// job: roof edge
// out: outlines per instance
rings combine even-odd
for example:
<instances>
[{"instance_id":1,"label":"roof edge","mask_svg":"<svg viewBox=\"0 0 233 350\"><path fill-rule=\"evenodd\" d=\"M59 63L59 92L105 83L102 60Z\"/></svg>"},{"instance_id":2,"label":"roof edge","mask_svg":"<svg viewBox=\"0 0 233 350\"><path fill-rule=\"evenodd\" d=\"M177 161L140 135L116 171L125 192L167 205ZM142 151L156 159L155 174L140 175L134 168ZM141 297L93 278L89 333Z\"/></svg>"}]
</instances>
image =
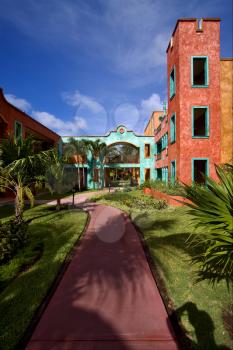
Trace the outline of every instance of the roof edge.
<instances>
[{"instance_id":1,"label":"roof edge","mask_svg":"<svg viewBox=\"0 0 233 350\"><path fill-rule=\"evenodd\" d=\"M55 132L47 127L43 124L38 121L29 115L25 112L20 109L8 101L5 97L3 90L4 89L0 87L0 96L1 94L5 102L13 108L17 110L18 112L22 113L27 117L34 121L34 122L39 124L46 129L52 133L60 139L62 137Z\"/></svg>"},{"instance_id":2,"label":"roof edge","mask_svg":"<svg viewBox=\"0 0 233 350\"><path fill-rule=\"evenodd\" d=\"M176 24L171 36L173 36L174 35L180 21L181 22L192 22L197 20L199 18L181 18L177 20ZM219 22L222 20L218 17L214 18L202 18L203 21L215 21ZM170 42L169 40L168 46L166 50L166 52L167 52L170 46Z\"/></svg>"}]
</instances>

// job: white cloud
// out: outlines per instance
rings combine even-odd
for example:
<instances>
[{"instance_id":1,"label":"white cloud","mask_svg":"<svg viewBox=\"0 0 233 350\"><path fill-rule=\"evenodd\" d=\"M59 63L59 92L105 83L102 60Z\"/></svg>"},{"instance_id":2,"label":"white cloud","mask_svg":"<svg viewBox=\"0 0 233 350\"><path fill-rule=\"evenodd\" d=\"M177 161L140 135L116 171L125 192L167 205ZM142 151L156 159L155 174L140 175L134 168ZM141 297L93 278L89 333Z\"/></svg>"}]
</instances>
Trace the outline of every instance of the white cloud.
<instances>
[{"instance_id":1,"label":"white cloud","mask_svg":"<svg viewBox=\"0 0 233 350\"><path fill-rule=\"evenodd\" d=\"M222 5L222 0L194 0L186 2L182 0L126 0L115 0L107 1L101 0L94 2L90 1L56 0L45 1L23 0L19 1L1 0L0 18L9 22L21 32L37 41L40 46L45 46L50 49L55 47L59 52L72 57L75 61L80 54L93 62L97 60L102 69L111 70L127 80L127 84L134 86L144 85L153 81L161 67L165 69L166 48L176 21L180 17L210 17L223 16L226 11ZM229 7L229 13L233 12Z\"/></svg>"},{"instance_id":2,"label":"white cloud","mask_svg":"<svg viewBox=\"0 0 233 350\"><path fill-rule=\"evenodd\" d=\"M5 98L12 104L21 110L27 112L31 109L31 104L26 100L22 98L19 98L12 94L5 94Z\"/></svg>"},{"instance_id":3,"label":"white cloud","mask_svg":"<svg viewBox=\"0 0 233 350\"><path fill-rule=\"evenodd\" d=\"M162 105L162 101L160 95L156 93L154 93L146 99L143 99L137 106L132 104L126 103L120 105L114 110L114 114L115 126L121 124L122 124L129 128L138 132L142 132L145 124L148 120L152 112L162 110L163 106Z\"/></svg>"},{"instance_id":4,"label":"white cloud","mask_svg":"<svg viewBox=\"0 0 233 350\"><path fill-rule=\"evenodd\" d=\"M155 93L154 93L147 99L143 99L141 102L141 114L144 115L150 116L152 112L158 110L156 111L162 110L163 106L163 103L159 94Z\"/></svg>"},{"instance_id":5,"label":"white cloud","mask_svg":"<svg viewBox=\"0 0 233 350\"><path fill-rule=\"evenodd\" d=\"M133 129L134 127L137 123L139 119L140 115L140 113L137 107L131 104L127 103L120 105L115 109L114 114L115 123L115 127L121 124L125 125L128 129Z\"/></svg>"},{"instance_id":6,"label":"white cloud","mask_svg":"<svg viewBox=\"0 0 233 350\"><path fill-rule=\"evenodd\" d=\"M69 105L80 108L85 108L85 107L94 113L104 112L105 114L105 110L104 107L93 98L82 94L77 90L72 93L63 93L62 95L64 99Z\"/></svg>"},{"instance_id":7,"label":"white cloud","mask_svg":"<svg viewBox=\"0 0 233 350\"><path fill-rule=\"evenodd\" d=\"M83 117L75 116L73 120L69 121L64 121L61 119L47 112L37 111L32 111L32 116L37 120L42 123L42 124L55 131L60 135L65 135L69 136L71 135L75 135L81 131L87 129L87 125L86 121Z\"/></svg>"}]
</instances>

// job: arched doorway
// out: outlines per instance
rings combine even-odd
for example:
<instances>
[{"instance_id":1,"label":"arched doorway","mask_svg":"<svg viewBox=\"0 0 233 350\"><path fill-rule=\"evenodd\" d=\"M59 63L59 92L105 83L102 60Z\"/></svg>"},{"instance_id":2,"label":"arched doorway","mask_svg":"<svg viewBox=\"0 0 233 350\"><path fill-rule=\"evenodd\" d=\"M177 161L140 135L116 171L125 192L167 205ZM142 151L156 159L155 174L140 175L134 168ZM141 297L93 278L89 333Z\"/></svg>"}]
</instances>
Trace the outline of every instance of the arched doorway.
<instances>
[{"instance_id":1,"label":"arched doorway","mask_svg":"<svg viewBox=\"0 0 233 350\"><path fill-rule=\"evenodd\" d=\"M105 158L105 184L108 186L133 186L139 184L140 172L140 153L139 148L134 145L130 143L124 142L119 142L109 145L107 154Z\"/></svg>"}]
</instances>

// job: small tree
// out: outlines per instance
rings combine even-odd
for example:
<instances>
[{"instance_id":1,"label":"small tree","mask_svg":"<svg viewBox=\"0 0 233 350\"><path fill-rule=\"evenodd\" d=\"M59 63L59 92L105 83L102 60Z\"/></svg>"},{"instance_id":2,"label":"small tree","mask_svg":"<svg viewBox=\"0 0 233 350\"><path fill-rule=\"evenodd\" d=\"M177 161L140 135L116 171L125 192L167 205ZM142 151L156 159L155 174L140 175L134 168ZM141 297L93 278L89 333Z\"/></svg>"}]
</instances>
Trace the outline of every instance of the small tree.
<instances>
[{"instance_id":1,"label":"small tree","mask_svg":"<svg viewBox=\"0 0 233 350\"><path fill-rule=\"evenodd\" d=\"M14 151L10 163L6 162L8 151L5 143L0 146L0 191L4 192L4 191L8 190L15 195L15 216L19 221L22 220L24 205L24 199L28 198L32 207L34 203L34 197L32 192L32 188L42 182L42 174L47 164L50 163L53 150L44 151L37 154L32 153L29 145L32 145L31 137L29 142L18 140L14 140L12 147ZM40 172L38 177L35 172ZM18 146L18 157L17 154L17 144ZM11 145L12 140L8 141Z\"/></svg>"},{"instance_id":2,"label":"small tree","mask_svg":"<svg viewBox=\"0 0 233 350\"><path fill-rule=\"evenodd\" d=\"M22 221L24 205L24 201L25 197L29 199L31 206L31 208L34 204L34 197L32 191L30 187L25 179L21 174L17 174L16 176L12 177L11 173L5 169L1 171L0 180L0 191L5 192L3 191L8 190L14 194L15 198L15 217L17 221Z\"/></svg>"},{"instance_id":3,"label":"small tree","mask_svg":"<svg viewBox=\"0 0 233 350\"><path fill-rule=\"evenodd\" d=\"M72 137L70 138L69 139L69 143L67 143L64 147L64 156L66 159L74 156L76 157L78 170L78 186L79 192L81 189L81 183L80 168L80 164L82 164L83 166L83 162L84 156L87 150L87 147L85 143L81 140L76 140L76 139ZM84 166L83 167L83 177L84 175Z\"/></svg>"},{"instance_id":4,"label":"small tree","mask_svg":"<svg viewBox=\"0 0 233 350\"><path fill-rule=\"evenodd\" d=\"M184 185L186 196L194 204L188 204L190 209L189 211L193 218L193 221L197 230L193 236L191 242L200 246L203 252L193 258L193 262L199 265L198 280L208 279L213 283L225 280L229 286L233 279L233 168L230 164L224 167L216 166L216 172L220 182L215 182L212 178L206 177L207 186L192 186ZM201 232L197 231L201 227Z\"/></svg>"},{"instance_id":5,"label":"small tree","mask_svg":"<svg viewBox=\"0 0 233 350\"><path fill-rule=\"evenodd\" d=\"M100 179L101 177L101 182L102 188L104 185L104 181L103 166L104 158L108 151L108 150L107 146L105 142L100 142L102 141L98 139L95 141L89 141L88 146L88 147L92 154L93 164L93 166L94 170L97 166L98 161L100 166L100 172L101 174Z\"/></svg>"},{"instance_id":6,"label":"small tree","mask_svg":"<svg viewBox=\"0 0 233 350\"><path fill-rule=\"evenodd\" d=\"M64 164L62 160L55 156L53 161L47 169L47 171L45 177L45 184L52 194L55 194L57 199L57 204L56 209L60 211L61 203L61 199L63 195L67 192L72 190L75 184L77 178L75 173L74 173L73 169L69 168Z\"/></svg>"}]
</instances>

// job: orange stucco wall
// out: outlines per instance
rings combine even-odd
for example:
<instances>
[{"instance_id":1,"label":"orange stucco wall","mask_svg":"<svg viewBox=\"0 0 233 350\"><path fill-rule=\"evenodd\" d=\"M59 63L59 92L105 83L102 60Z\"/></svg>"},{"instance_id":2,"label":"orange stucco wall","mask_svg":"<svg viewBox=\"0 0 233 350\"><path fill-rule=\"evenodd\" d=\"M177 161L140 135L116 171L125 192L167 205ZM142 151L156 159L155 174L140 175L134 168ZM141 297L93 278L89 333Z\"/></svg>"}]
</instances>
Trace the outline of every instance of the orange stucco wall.
<instances>
[{"instance_id":1,"label":"orange stucco wall","mask_svg":"<svg viewBox=\"0 0 233 350\"><path fill-rule=\"evenodd\" d=\"M163 115L163 111L154 111L151 116L144 131L144 135L147 136L154 136L154 129L158 127L160 123L159 118L159 116Z\"/></svg>"},{"instance_id":2,"label":"orange stucco wall","mask_svg":"<svg viewBox=\"0 0 233 350\"><path fill-rule=\"evenodd\" d=\"M169 127L172 113L176 113L176 142L169 146L168 159L170 164L171 160L176 160L177 174L177 178L181 181L187 183L191 183L192 179L192 159L199 158L208 158L209 162L209 175L216 179L215 169L214 164L220 163L220 24L219 20L203 19L203 31L197 31L196 19L192 20L180 20L173 35L173 47L169 47L167 53L168 94L169 97L169 79L170 73L174 66L176 70L176 91L175 96L171 99L168 98L168 115ZM191 86L191 56L207 56L209 64L209 85L204 88L196 88ZM208 106L209 110L209 138L192 138L192 106ZM168 130L170 141L170 126Z\"/></svg>"},{"instance_id":3,"label":"orange stucco wall","mask_svg":"<svg viewBox=\"0 0 233 350\"><path fill-rule=\"evenodd\" d=\"M39 139L44 140L52 144L58 143L60 139L60 136L37 121L28 115L11 104L5 99L2 89L0 89L0 122L4 124L4 135L0 135L0 139L5 137L9 134L14 134L15 122L17 121L22 124L22 137L26 137L28 133L31 133L34 137Z\"/></svg>"},{"instance_id":4,"label":"orange stucco wall","mask_svg":"<svg viewBox=\"0 0 233 350\"><path fill-rule=\"evenodd\" d=\"M220 104L221 108L221 163L230 163L233 159L233 59L221 59L221 75L220 86L221 100Z\"/></svg>"}]
</instances>

